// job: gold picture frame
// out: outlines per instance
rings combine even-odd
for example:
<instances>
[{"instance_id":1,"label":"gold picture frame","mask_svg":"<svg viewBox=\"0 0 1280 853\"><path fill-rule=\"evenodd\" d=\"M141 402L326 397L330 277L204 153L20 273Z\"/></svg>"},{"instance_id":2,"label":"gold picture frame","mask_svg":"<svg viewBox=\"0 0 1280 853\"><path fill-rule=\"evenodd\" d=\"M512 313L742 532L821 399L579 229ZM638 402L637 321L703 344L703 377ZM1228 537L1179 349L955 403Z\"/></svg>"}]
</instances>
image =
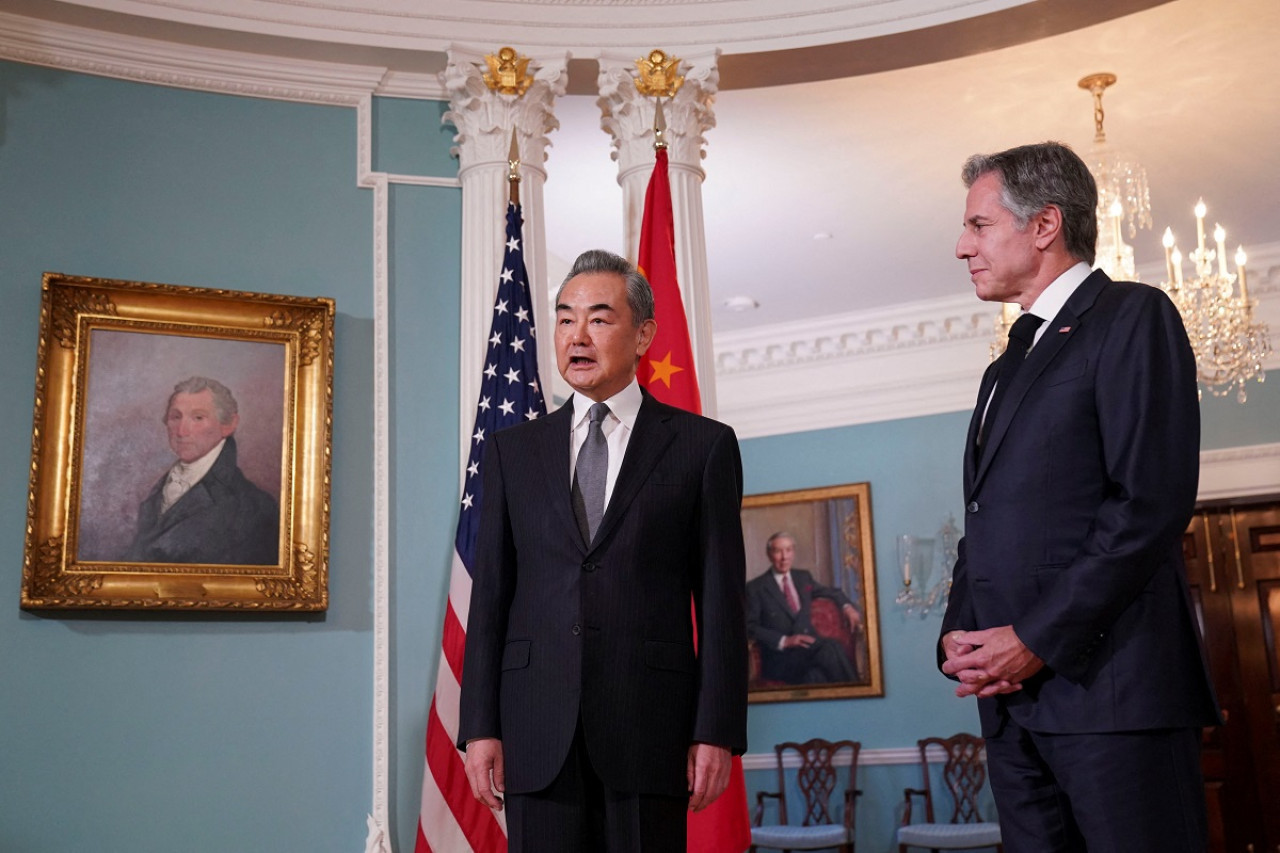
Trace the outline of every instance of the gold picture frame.
<instances>
[{"instance_id":1,"label":"gold picture frame","mask_svg":"<svg viewBox=\"0 0 1280 853\"><path fill-rule=\"evenodd\" d=\"M751 703L801 700L875 697L884 696L870 492L869 482L778 492L744 497L742 515L744 540L747 557L747 609L750 668L748 698ZM780 581L780 573L787 574L789 581Z\"/></svg>"},{"instance_id":2,"label":"gold picture frame","mask_svg":"<svg viewBox=\"0 0 1280 853\"><path fill-rule=\"evenodd\" d=\"M323 611L328 607L328 575L334 300L275 295L46 273L43 278L21 607L28 609Z\"/></svg>"}]
</instances>

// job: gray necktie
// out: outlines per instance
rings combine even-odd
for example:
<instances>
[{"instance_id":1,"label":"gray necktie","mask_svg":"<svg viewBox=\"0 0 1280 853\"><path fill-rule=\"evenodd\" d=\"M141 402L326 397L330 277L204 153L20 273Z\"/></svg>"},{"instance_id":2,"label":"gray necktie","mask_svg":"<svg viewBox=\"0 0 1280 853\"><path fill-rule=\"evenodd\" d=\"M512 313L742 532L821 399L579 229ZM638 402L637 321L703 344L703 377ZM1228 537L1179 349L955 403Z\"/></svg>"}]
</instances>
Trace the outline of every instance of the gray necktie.
<instances>
[{"instance_id":1,"label":"gray necktie","mask_svg":"<svg viewBox=\"0 0 1280 853\"><path fill-rule=\"evenodd\" d=\"M606 403L596 403L589 409L589 423L587 436L578 453L572 490L573 504L579 527L585 543L590 544L599 526L605 507L605 490L608 465L608 449L602 426L603 420L611 412Z\"/></svg>"}]
</instances>

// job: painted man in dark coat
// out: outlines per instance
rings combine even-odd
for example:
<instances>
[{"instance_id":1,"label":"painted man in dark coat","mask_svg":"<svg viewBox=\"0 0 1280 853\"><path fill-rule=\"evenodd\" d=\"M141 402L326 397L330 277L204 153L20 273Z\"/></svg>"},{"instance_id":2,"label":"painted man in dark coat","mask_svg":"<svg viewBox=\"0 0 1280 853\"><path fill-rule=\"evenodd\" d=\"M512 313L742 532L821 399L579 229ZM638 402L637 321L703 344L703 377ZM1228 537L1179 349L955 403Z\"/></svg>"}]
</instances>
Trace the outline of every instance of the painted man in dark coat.
<instances>
[{"instance_id":1,"label":"painted man in dark coat","mask_svg":"<svg viewBox=\"0 0 1280 853\"><path fill-rule=\"evenodd\" d=\"M276 500L245 477L238 465L234 433L238 425L238 406L229 389L215 380L195 376L176 385L166 408L165 420L169 442L178 459L140 504L137 531L125 559L132 562L255 565L279 564L279 512Z\"/></svg>"}]
</instances>

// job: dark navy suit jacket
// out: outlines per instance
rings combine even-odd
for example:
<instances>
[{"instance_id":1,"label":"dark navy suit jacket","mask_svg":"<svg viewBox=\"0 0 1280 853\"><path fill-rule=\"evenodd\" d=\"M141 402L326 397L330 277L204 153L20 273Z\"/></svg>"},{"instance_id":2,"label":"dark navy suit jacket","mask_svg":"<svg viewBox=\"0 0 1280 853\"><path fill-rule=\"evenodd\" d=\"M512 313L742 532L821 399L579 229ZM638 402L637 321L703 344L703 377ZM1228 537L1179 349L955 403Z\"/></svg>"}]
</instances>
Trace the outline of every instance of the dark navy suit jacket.
<instances>
[{"instance_id":1,"label":"dark navy suit jacket","mask_svg":"<svg viewBox=\"0 0 1280 853\"><path fill-rule=\"evenodd\" d=\"M478 737L502 739L507 793L527 793L548 787L562 766L580 717L591 762L604 783L614 790L685 796L687 750L694 741L745 751L747 662L744 616L745 561L740 520L741 466L736 437L726 425L659 403L646 393L609 503L593 543L583 543L570 501L571 401L550 415L491 435L484 456L484 491L470 605L460 708L459 745ZM699 648L695 653L690 601L696 611Z\"/></svg>"},{"instance_id":2,"label":"dark navy suit jacket","mask_svg":"<svg viewBox=\"0 0 1280 853\"><path fill-rule=\"evenodd\" d=\"M280 561L279 508L273 498L246 478L238 467L235 438L229 435L218 458L205 476L164 513L160 512L162 493L168 474L161 477L140 505L137 530L125 560L133 562L256 565L277 565Z\"/></svg>"},{"instance_id":3,"label":"dark navy suit jacket","mask_svg":"<svg viewBox=\"0 0 1280 853\"><path fill-rule=\"evenodd\" d=\"M980 457L974 443L998 362L984 375L964 454L965 529L941 633L1007 625L1047 665L1018 692L979 701L984 736L996 733L1002 708L1026 729L1050 733L1094 733L1215 724L1217 712L1197 634L1181 550L1182 536L1194 509L1199 467L1199 416L1194 359L1178 312L1162 290L1143 284L1114 282L1095 270L1051 319L1007 391Z\"/></svg>"}]
</instances>

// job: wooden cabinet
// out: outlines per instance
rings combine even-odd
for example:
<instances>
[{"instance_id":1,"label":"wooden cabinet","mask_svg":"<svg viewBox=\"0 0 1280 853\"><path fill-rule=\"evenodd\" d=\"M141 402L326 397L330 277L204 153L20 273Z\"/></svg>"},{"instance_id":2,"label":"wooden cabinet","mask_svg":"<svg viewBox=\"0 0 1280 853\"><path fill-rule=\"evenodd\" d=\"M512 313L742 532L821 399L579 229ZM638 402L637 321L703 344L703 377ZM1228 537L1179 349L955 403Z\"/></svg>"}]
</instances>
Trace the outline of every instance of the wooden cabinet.
<instances>
[{"instance_id":1,"label":"wooden cabinet","mask_svg":"<svg viewBox=\"0 0 1280 853\"><path fill-rule=\"evenodd\" d=\"M1204 731L1203 767L1211 830L1211 850L1229 853L1280 853L1280 501L1263 504L1203 507L1193 519L1183 539L1188 578L1214 686L1223 711L1224 724Z\"/></svg>"}]
</instances>

